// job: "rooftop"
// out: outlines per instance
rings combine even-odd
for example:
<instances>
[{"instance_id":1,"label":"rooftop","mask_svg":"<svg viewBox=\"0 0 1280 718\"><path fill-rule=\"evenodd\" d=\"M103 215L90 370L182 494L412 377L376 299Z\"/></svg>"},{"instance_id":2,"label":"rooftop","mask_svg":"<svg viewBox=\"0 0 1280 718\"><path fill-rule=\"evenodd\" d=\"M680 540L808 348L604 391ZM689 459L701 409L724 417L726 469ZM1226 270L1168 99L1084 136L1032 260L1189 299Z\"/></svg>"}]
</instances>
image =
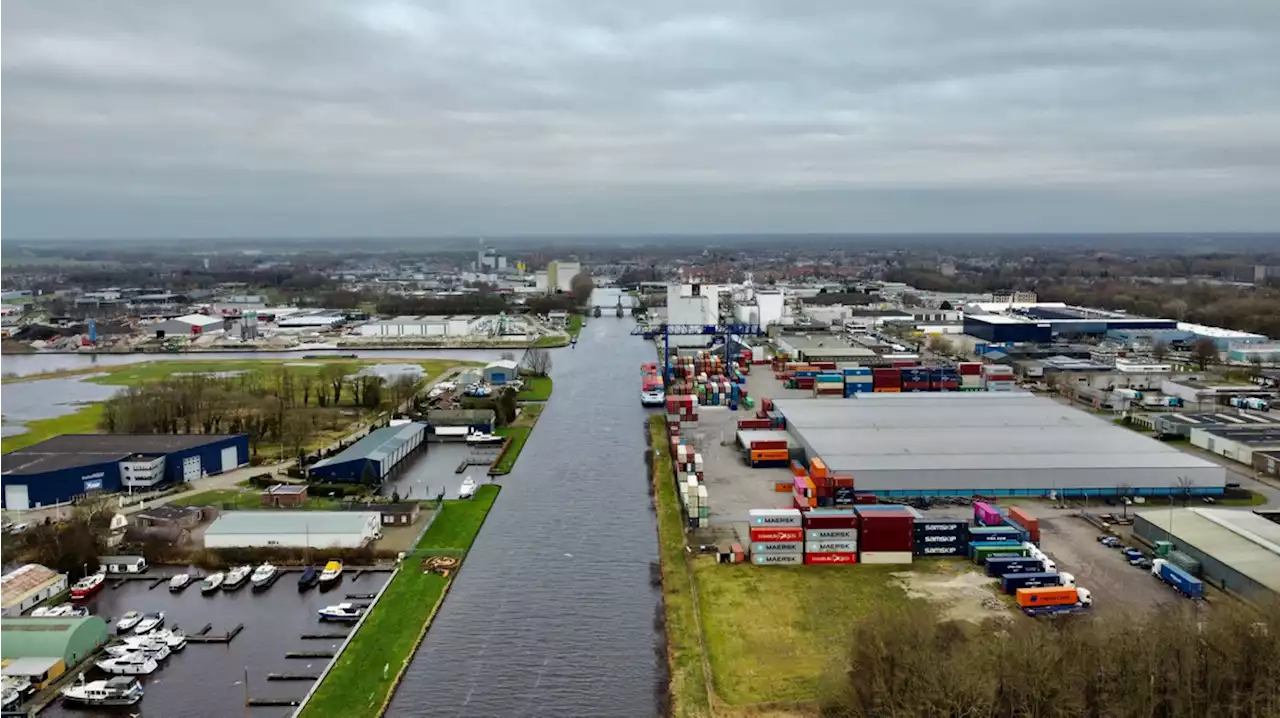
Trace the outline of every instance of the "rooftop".
<instances>
[{"instance_id":1,"label":"rooftop","mask_svg":"<svg viewBox=\"0 0 1280 718\"><path fill-rule=\"evenodd\" d=\"M209 434L64 434L6 454L0 460L3 474L26 475L122 460L133 454L165 454L213 443L243 435Z\"/></svg>"},{"instance_id":2,"label":"rooftop","mask_svg":"<svg viewBox=\"0 0 1280 718\"><path fill-rule=\"evenodd\" d=\"M410 440L413 435L424 430L425 424L413 422L405 425L383 427L373 431L340 453L317 462L312 468L361 460L381 461L402 444Z\"/></svg>"},{"instance_id":3,"label":"rooftop","mask_svg":"<svg viewBox=\"0 0 1280 718\"><path fill-rule=\"evenodd\" d=\"M378 512L326 511L234 511L224 513L209 526L205 535L258 535L262 534L295 535L312 532L321 533L362 533L372 517L374 523L381 522Z\"/></svg>"},{"instance_id":4,"label":"rooftop","mask_svg":"<svg viewBox=\"0 0 1280 718\"><path fill-rule=\"evenodd\" d=\"M1265 426L1233 427L1218 427L1206 428L1205 431L1213 436L1248 445L1271 446L1280 446L1280 428Z\"/></svg>"},{"instance_id":5,"label":"rooftop","mask_svg":"<svg viewBox=\"0 0 1280 718\"><path fill-rule=\"evenodd\" d=\"M19 604L32 593L44 587L50 583L61 579L64 576L40 564L26 564L0 577L0 591L2 591L2 602L5 607Z\"/></svg>"},{"instance_id":6,"label":"rooftop","mask_svg":"<svg viewBox=\"0 0 1280 718\"><path fill-rule=\"evenodd\" d=\"M1190 545L1274 591L1280 594L1280 525L1247 511L1199 508L1182 508L1142 511L1137 514L1157 527L1171 533L1175 544L1184 542Z\"/></svg>"},{"instance_id":7,"label":"rooftop","mask_svg":"<svg viewBox=\"0 0 1280 718\"><path fill-rule=\"evenodd\" d=\"M206 326L223 323L224 319L221 317L217 317L201 314L190 314L182 316L176 318L175 321L179 321L196 326Z\"/></svg>"},{"instance_id":8,"label":"rooftop","mask_svg":"<svg viewBox=\"0 0 1280 718\"><path fill-rule=\"evenodd\" d=\"M1205 428L1217 426L1266 426L1280 424L1280 418L1273 418L1241 412L1237 414L1217 413L1186 414L1174 413L1161 413L1151 415L1162 421L1195 426L1204 426Z\"/></svg>"},{"instance_id":9,"label":"rooftop","mask_svg":"<svg viewBox=\"0 0 1280 718\"><path fill-rule=\"evenodd\" d=\"M1267 339L1264 335L1241 331L1191 323L1183 322L1177 322L1177 329L1194 333L1201 336L1228 339Z\"/></svg>"}]
</instances>

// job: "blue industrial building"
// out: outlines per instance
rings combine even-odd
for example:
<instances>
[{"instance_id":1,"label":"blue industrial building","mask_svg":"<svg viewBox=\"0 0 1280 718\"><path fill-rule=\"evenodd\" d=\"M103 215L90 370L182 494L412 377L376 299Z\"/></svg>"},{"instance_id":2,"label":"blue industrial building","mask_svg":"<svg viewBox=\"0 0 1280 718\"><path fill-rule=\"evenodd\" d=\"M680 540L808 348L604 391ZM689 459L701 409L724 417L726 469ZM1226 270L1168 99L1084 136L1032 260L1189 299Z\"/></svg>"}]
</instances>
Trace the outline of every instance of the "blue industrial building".
<instances>
[{"instance_id":1,"label":"blue industrial building","mask_svg":"<svg viewBox=\"0 0 1280 718\"><path fill-rule=\"evenodd\" d=\"M965 314L963 325L964 334L983 339L990 344L1009 343L1048 343L1052 341L1052 330L1048 322L1035 322L1022 318L998 314L982 315Z\"/></svg>"},{"instance_id":2,"label":"blue industrial building","mask_svg":"<svg viewBox=\"0 0 1280 718\"><path fill-rule=\"evenodd\" d=\"M373 483L380 483L406 458L423 443L427 424L418 422L376 429L339 453L322 460L311 466L308 472L311 478L339 482L362 482L368 474L373 477Z\"/></svg>"},{"instance_id":3,"label":"blue industrial building","mask_svg":"<svg viewBox=\"0 0 1280 718\"><path fill-rule=\"evenodd\" d=\"M23 510L64 503L89 493L151 490L160 485L189 481L246 465L249 460L248 435L89 434L59 436L3 455L2 462L3 507L9 510Z\"/></svg>"},{"instance_id":4,"label":"blue industrial building","mask_svg":"<svg viewBox=\"0 0 1280 718\"><path fill-rule=\"evenodd\" d=\"M496 386L502 386L513 381L518 378L519 370L519 364L513 360L498 360L488 364L483 370L483 374L484 380Z\"/></svg>"}]
</instances>

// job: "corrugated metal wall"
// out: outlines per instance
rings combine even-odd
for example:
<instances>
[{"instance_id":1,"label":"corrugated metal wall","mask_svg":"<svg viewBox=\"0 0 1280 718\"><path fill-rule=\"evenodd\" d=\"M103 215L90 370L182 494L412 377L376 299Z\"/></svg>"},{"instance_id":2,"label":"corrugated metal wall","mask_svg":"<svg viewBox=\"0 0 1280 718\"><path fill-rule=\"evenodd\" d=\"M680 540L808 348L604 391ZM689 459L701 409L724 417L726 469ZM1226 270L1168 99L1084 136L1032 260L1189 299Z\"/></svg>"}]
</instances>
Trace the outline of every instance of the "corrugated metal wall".
<instances>
[{"instance_id":1,"label":"corrugated metal wall","mask_svg":"<svg viewBox=\"0 0 1280 718\"><path fill-rule=\"evenodd\" d=\"M1267 588L1246 575L1223 563L1213 556L1178 537L1176 525L1174 526L1172 539L1169 532L1139 515L1134 516L1134 532L1149 541L1162 540L1172 540L1177 550L1181 551L1201 562L1203 579L1219 587L1224 586L1229 590L1255 600L1269 601L1275 598L1275 594Z\"/></svg>"}]
</instances>

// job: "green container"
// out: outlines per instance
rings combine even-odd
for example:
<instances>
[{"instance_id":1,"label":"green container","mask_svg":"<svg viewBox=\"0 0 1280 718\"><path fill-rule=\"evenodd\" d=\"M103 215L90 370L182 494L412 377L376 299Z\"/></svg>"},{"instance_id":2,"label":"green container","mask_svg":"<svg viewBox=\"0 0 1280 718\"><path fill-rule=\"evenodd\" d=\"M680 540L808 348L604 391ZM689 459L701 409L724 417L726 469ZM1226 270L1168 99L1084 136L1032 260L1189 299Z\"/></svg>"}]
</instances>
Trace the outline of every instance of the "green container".
<instances>
[{"instance_id":1,"label":"green container","mask_svg":"<svg viewBox=\"0 0 1280 718\"><path fill-rule=\"evenodd\" d=\"M1155 554L1160 557L1168 557L1173 548L1172 542L1165 540L1158 540L1154 542Z\"/></svg>"},{"instance_id":2,"label":"green container","mask_svg":"<svg viewBox=\"0 0 1280 718\"><path fill-rule=\"evenodd\" d=\"M1026 557L1030 555L1029 549L1024 547L995 546L993 547L980 547L974 549L973 559L974 563L981 565L985 564L986 559L994 555L1009 556L1019 556Z\"/></svg>"},{"instance_id":3,"label":"green container","mask_svg":"<svg viewBox=\"0 0 1280 718\"><path fill-rule=\"evenodd\" d=\"M742 402L744 408L749 409L755 409L755 402L753 397L747 396Z\"/></svg>"},{"instance_id":4,"label":"green container","mask_svg":"<svg viewBox=\"0 0 1280 718\"><path fill-rule=\"evenodd\" d=\"M1184 552L1174 550L1169 552L1167 559L1172 563L1193 576L1200 577L1202 569L1199 561Z\"/></svg>"}]
</instances>

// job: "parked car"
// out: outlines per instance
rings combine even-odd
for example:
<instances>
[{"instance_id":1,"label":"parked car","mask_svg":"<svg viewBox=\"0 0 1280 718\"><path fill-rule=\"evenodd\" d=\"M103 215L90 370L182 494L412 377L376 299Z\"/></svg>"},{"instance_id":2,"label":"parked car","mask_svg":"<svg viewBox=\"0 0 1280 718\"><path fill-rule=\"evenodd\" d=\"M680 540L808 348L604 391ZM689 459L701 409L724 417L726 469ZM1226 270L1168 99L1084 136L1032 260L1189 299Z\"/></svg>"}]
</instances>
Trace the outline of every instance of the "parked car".
<instances>
[{"instance_id":1,"label":"parked car","mask_svg":"<svg viewBox=\"0 0 1280 718\"><path fill-rule=\"evenodd\" d=\"M1130 547L1123 547L1122 553L1126 560L1131 563L1132 563L1144 557L1140 550Z\"/></svg>"},{"instance_id":2,"label":"parked car","mask_svg":"<svg viewBox=\"0 0 1280 718\"><path fill-rule=\"evenodd\" d=\"M1154 564L1150 559L1144 557L1134 561L1130 561L1131 565L1144 570L1150 570Z\"/></svg>"},{"instance_id":3,"label":"parked car","mask_svg":"<svg viewBox=\"0 0 1280 718\"><path fill-rule=\"evenodd\" d=\"M1109 548L1121 548L1122 546L1121 542L1116 537L1109 535L1103 535L1098 537L1098 542Z\"/></svg>"}]
</instances>

